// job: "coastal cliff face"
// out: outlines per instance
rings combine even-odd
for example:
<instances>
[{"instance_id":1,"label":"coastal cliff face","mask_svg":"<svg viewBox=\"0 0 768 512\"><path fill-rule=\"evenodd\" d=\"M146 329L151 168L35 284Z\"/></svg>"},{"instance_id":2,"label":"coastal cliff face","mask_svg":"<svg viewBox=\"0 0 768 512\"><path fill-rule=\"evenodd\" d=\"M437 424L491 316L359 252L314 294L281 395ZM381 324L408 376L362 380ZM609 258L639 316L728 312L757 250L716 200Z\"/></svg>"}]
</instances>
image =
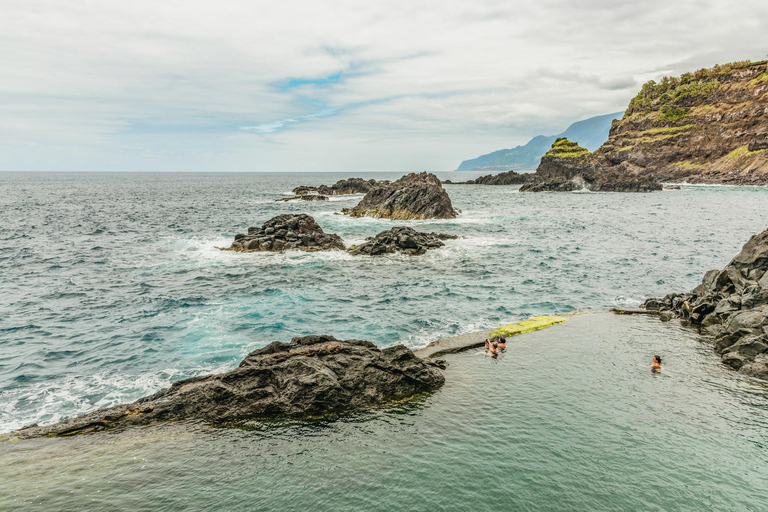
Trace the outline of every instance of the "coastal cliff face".
<instances>
[{"instance_id":1,"label":"coastal cliff face","mask_svg":"<svg viewBox=\"0 0 768 512\"><path fill-rule=\"evenodd\" d=\"M690 183L768 184L768 75L767 62L752 63L745 61L704 69L677 77L666 77L658 83L648 81L630 103L623 118L613 122L608 141L592 154L591 162L608 170L614 169L618 172L647 175L654 174L662 181L686 181Z\"/></svg>"},{"instance_id":2,"label":"coastal cliff face","mask_svg":"<svg viewBox=\"0 0 768 512\"><path fill-rule=\"evenodd\" d=\"M342 213L355 217L365 217L388 218L394 220L434 219L444 219L455 218L458 213L453 207L451 200L440 181L434 174L424 172L409 174L388 185L374 188L355 207L343 209Z\"/></svg>"},{"instance_id":3,"label":"coastal cliff face","mask_svg":"<svg viewBox=\"0 0 768 512\"><path fill-rule=\"evenodd\" d=\"M402 344L382 350L371 342L359 340L338 340L331 336L306 336L292 339L290 343L276 342L250 353L237 368L227 373L196 377L177 382L171 387L133 403L100 410L48 426L32 425L11 434L23 438L53 435L68 435L170 420L202 420L217 423L241 422L253 419L326 413L362 408L436 389L444 384L443 363L421 359Z\"/></svg>"},{"instance_id":4,"label":"coastal cliff face","mask_svg":"<svg viewBox=\"0 0 768 512\"><path fill-rule=\"evenodd\" d=\"M714 336L715 350L722 355L723 362L745 374L768 380L768 229L750 239L743 247L742 251L723 270L712 270L706 273L701 284L687 294L670 294L661 299L648 299L643 306L647 309L658 310L664 315L676 315Z\"/></svg>"}]
</instances>

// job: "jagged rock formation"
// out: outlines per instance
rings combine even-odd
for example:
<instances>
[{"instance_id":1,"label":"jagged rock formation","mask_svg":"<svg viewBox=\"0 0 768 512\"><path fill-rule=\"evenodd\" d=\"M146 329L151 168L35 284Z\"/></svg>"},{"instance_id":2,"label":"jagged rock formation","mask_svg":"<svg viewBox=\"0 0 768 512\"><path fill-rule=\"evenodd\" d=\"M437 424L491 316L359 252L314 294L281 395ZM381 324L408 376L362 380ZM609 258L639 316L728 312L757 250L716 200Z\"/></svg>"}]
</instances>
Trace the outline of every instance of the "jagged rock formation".
<instances>
[{"instance_id":1,"label":"jagged rock formation","mask_svg":"<svg viewBox=\"0 0 768 512\"><path fill-rule=\"evenodd\" d=\"M431 249L435 249L444 246L443 240L459 238L455 235L418 232L409 227L399 226L380 233L373 237L369 237L366 242L358 246L353 246L347 251L354 255L379 255L398 252L410 255L420 255Z\"/></svg>"},{"instance_id":2,"label":"jagged rock formation","mask_svg":"<svg viewBox=\"0 0 768 512\"><path fill-rule=\"evenodd\" d=\"M324 251L333 249L344 250L345 246L341 238L335 234L326 234L310 215L302 214L284 214L273 218L266 222L260 227L250 227L247 234L237 234L233 243L229 248L221 249L242 252L254 252L261 251L282 252L288 250L300 250L310 252Z\"/></svg>"},{"instance_id":3,"label":"jagged rock formation","mask_svg":"<svg viewBox=\"0 0 768 512\"><path fill-rule=\"evenodd\" d=\"M65 435L145 424L156 421L181 420L202 420L220 424L283 416L311 415L362 408L436 389L444 384L444 377L439 368L445 368L445 362L422 360L402 344L382 350L371 342L358 340L338 340L331 336L306 336L292 339L290 343L276 342L250 353L237 368L227 373L195 377L174 383L171 387L132 403L100 410L48 426L31 426L10 434L22 438L52 435Z\"/></svg>"},{"instance_id":4,"label":"jagged rock formation","mask_svg":"<svg viewBox=\"0 0 768 512\"><path fill-rule=\"evenodd\" d=\"M662 189L662 185L651 176L640 176L630 173L621 173L603 170L591 161L591 153L586 149L564 138L560 138L554 142L549 152L542 157L541 162L534 176L520 188L520 192L538 192L545 191L568 192L580 190L588 190L596 192L648 192Z\"/></svg>"},{"instance_id":5,"label":"jagged rock formation","mask_svg":"<svg viewBox=\"0 0 768 512\"><path fill-rule=\"evenodd\" d=\"M658 310L668 317L676 315L696 326L714 337L715 350L722 355L723 362L743 373L768 380L768 230L750 238L741 251L723 270L712 270L706 273L701 284L689 293L672 293L661 299L649 299L643 304L646 309Z\"/></svg>"},{"instance_id":6,"label":"jagged rock formation","mask_svg":"<svg viewBox=\"0 0 768 512\"><path fill-rule=\"evenodd\" d=\"M362 201L356 207L343 209L342 213L355 217L361 217L365 216L398 220L427 219L442 219L455 218L458 213L453 207L447 192L443 188L439 179L433 174L423 172L409 174L388 185L375 188L366 194Z\"/></svg>"},{"instance_id":7,"label":"jagged rock formation","mask_svg":"<svg viewBox=\"0 0 768 512\"><path fill-rule=\"evenodd\" d=\"M348 179L340 180L331 186L322 185L318 187L304 186L297 187L293 189L293 193L300 196L309 194L332 195L365 194L373 189L380 186L385 186L391 183L389 180L382 180L378 181L374 179L366 180L359 178L350 178Z\"/></svg>"},{"instance_id":8,"label":"jagged rock formation","mask_svg":"<svg viewBox=\"0 0 768 512\"><path fill-rule=\"evenodd\" d=\"M324 195L314 194L303 194L305 195L300 195L283 198L277 199L276 202L285 202L297 200L308 201L327 201L328 197Z\"/></svg>"},{"instance_id":9,"label":"jagged rock formation","mask_svg":"<svg viewBox=\"0 0 768 512\"><path fill-rule=\"evenodd\" d=\"M662 181L686 181L690 183L768 184L768 63L743 61L684 74L679 77L666 77L660 82L648 82L630 103L623 118L613 122L608 141L595 152L591 160L605 169L622 168L641 175L655 174Z\"/></svg>"}]
</instances>

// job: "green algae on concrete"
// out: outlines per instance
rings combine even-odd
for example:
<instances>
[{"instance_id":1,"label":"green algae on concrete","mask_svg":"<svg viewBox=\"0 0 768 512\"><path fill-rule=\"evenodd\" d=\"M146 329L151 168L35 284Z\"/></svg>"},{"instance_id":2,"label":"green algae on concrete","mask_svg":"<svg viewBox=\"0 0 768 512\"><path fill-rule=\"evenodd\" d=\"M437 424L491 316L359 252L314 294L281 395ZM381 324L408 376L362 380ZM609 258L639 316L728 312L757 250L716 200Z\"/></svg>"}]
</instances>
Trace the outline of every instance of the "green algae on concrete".
<instances>
[{"instance_id":1,"label":"green algae on concrete","mask_svg":"<svg viewBox=\"0 0 768 512\"><path fill-rule=\"evenodd\" d=\"M490 331L484 330L443 339L432 342L426 347L413 351L417 356L423 358L430 358L463 351L483 346L486 338L503 335L508 337L549 327L563 322L575 314L583 314L587 312L577 312L565 315L545 316L540 316L503 326Z\"/></svg>"}]
</instances>

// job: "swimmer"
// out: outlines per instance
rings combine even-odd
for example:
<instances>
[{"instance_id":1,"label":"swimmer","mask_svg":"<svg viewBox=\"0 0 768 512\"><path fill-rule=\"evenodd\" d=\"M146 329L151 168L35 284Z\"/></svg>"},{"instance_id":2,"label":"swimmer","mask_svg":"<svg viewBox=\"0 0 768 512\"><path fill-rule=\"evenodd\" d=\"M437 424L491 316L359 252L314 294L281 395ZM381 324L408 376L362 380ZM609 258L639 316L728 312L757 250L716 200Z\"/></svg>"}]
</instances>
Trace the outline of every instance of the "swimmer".
<instances>
[{"instance_id":1,"label":"swimmer","mask_svg":"<svg viewBox=\"0 0 768 512\"><path fill-rule=\"evenodd\" d=\"M497 356L498 354L498 343L494 341L490 345L490 352L492 356Z\"/></svg>"},{"instance_id":2,"label":"swimmer","mask_svg":"<svg viewBox=\"0 0 768 512\"><path fill-rule=\"evenodd\" d=\"M639 365L637 366L648 367L654 370L654 371L658 371L661 370L662 366L662 361L660 356L658 355L654 355L652 360L652 364L647 366L645 365Z\"/></svg>"},{"instance_id":3,"label":"swimmer","mask_svg":"<svg viewBox=\"0 0 768 512\"><path fill-rule=\"evenodd\" d=\"M507 345L506 344L506 339L503 337L499 337L499 339L497 343L499 349L503 350L502 351L506 350Z\"/></svg>"}]
</instances>

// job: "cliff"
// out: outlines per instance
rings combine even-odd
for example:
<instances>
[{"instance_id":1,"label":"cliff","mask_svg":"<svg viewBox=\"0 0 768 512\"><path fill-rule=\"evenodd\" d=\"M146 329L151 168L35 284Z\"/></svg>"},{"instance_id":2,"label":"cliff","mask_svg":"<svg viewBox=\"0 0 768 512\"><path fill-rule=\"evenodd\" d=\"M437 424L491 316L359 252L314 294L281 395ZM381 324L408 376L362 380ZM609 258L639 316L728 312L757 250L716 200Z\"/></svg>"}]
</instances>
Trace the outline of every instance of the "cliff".
<instances>
[{"instance_id":1,"label":"cliff","mask_svg":"<svg viewBox=\"0 0 768 512\"><path fill-rule=\"evenodd\" d=\"M690 183L768 184L768 69L766 62L743 61L687 73L677 77L665 77L659 82L649 81L631 101L622 119L613 122L607 142L594 152L591 162L605 169L644 175L655 174L661 181L686 181Z\"/></svg>"}]
</instances>

